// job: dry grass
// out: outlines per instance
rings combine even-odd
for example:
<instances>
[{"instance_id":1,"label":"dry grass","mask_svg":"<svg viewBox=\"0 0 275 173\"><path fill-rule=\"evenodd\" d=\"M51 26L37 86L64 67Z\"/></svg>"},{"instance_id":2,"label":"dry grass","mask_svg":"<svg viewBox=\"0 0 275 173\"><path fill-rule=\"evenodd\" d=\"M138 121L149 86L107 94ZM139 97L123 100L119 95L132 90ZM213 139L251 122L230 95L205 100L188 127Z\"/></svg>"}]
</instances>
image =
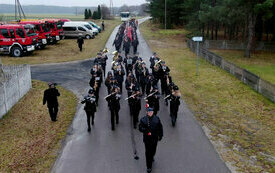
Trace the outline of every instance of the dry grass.
<instances>
[{"instance_id":1,"label":"dry grass","mask_svg":"<svg viewBox=\"0 0 275 173\"><path fill-rule=\"evenodd\" d=\"M47 84L43 82L33 81L33 87L28 94L23 97L4 117L4 118L0 120L0 172L49 172L52 165L56 158L61 145L61 141L65 136L68 128L75 114L75 110L77 102L76 97L70 92L58 86L61 96L59 99L60 109L58 117L58 121L54 123L50 121L50 117L47 110L47 107L42 105L42 99L44 90L47 88Z\"/></svg>"},{"instance_id":2,"label":"dry grass","mask_svg":"<svg viewBox=\"0 0 275 173\"><path fill-rule=\"evenodd\" d=\"M254 73L264 79L274 84L275 84L275 53L273 52L259 51L253 52L251 58L245 58L243 55L243 51L229 50L210 50L213 52L238 65Z\"/></svg>"},{"instance_id":3,"label":"dry grass","mask_svg":"<svg viewBox=\"0 0 275 173\"><path fill-rule=\"evenodd\" d=\"M26 56L19 58L15 58L8 56L1 56L3 65L4 64L37 64L50 63L65 62L70 61L87 59L92 57L96 55L96 54L99 50L104 48L107 41L115 26L119 25L121 21L117 20L106 20L105 23L105 31L104 31L98 35L95 39L86 40L84 41L83 50L84 51L80 52L77 44L76 39L69 39L61 40L58 44L54 45L47 45L47 47L43 50L39 50L35 51L32 55Z\"/></svg>"},{"instance_id":4,"label":"dry grass","mask_svg":"<svg viewBox=\"0 0 275 173\"><path fill-rule=\"evenodd\" d=\"M171 74L183 93L183 98L187 103L199 121L210 129L212 138L215 142L221 141L225 147L219 150L224 160L229 162L238 167L240 171L247 172L274 171L274 161L271 156L275 156L275 149L274 145L275 141L275 105L262 96L255 92L231 75L201 59L200 61L199 76L196 76L196 56L186 46L184 41L186 31L182 30L182 35L177 31L175 35L171 34L163 34L163 30L156 29L157 27L152 28L152 23L147 22L141 25L141 31L148 42L151 49L159 54L161 58L165 60L171 69Z\"/></svg>"}]
</instances>

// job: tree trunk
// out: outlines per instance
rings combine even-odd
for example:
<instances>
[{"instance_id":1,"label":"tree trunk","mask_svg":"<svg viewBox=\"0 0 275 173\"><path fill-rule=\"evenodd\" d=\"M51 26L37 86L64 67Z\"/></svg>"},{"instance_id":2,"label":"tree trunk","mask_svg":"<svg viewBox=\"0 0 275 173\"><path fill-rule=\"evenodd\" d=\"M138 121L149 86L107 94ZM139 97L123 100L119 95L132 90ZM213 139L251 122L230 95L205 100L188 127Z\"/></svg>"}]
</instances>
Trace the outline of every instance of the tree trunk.
<instances>
[{"instance_id":1,"label":"tree trunk","mask_svg":"<svg viewBox=\"0 0 275 173\"><path fill-rule=\"evenodd\" d=\"M216 21L215 35L215 38L217 41L218 37L218 27L219 27Z\"/></svg>"},{"instance_id":2,"label":"tree trunk","mask_svg":"<svg viewBox=\"0 0 275 173\"><path fill-rule=\"evenodd\" d=\"M224 39L226 39L226 34L227 30L226 32L226 26L224 26Z\"/></svg>"},{"instance_id":3,"label":"tree trunk","mask_svg":"<svg viewBox=\"0 0 275 173\"><path fill-rule=\"evenodd\" d=\"M253 38L255 34L254 35L255 31L256 15L252 12L254 11L250 11L248 15L248 38L247 47L245 51L245 57L246 57L250 58L252 49L253 42Z\"/></svg>"},{"instance_id":4,"label":"tree trunk","mask_svg":"<svg viewBox=\"0 0 275 173\"><path fill-rule=\"evenodd\" d=\"M209 38L209 22L207 25L207 33L206 36L208 40Z\"/></svg>"},{"instance_id":5,"label":"tree trunk","mask_svg":"<svg viewBox=\"0 0 275 173\"><path fill-rule=\"evenodd\" d=\"M211 31L211 40L214 40L214 24L212 22Z\"/></svg>"}]
</instances>

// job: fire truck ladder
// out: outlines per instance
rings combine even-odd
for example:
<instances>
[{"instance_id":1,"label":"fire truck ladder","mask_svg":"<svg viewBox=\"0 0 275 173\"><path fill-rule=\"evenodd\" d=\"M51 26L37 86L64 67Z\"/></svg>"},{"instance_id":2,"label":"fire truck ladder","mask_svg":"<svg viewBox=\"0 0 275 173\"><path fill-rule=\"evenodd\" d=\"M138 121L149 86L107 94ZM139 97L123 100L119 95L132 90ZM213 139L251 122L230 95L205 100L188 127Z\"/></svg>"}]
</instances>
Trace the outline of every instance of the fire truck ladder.
<instances>
[{"instance_id":1,"label":"fire truck ladder","mask_svg":"<svg viewBox=\"0 0 275 173\"><path fill-rule=\"evenodd\" d=\"M20 0L15 0L15 20L18 20L18 17L20 19L24 18L25 20L26 17L20 2L18 1Z\"/></svg>"}]
</instances>

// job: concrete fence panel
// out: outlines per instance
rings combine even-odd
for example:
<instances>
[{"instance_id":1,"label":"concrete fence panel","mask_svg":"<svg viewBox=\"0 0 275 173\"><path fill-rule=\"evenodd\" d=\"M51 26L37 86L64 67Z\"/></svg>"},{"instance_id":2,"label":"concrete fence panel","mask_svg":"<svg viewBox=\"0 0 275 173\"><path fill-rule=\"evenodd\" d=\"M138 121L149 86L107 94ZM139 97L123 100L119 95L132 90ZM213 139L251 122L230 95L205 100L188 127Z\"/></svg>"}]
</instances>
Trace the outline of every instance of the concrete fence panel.
<instances>
[{"instance_id":1,"label":"concrete fence panel","mask_svg":"<svg viewBox=\"0 0 275 173\"><path fill-rule=\"evenodd\" d=\"M206 42L205 40L203 47L201 45L200 50L200 56L207 60L208 61L212 64L217 66L232 74L233 75L244 83L246 84L269 99L273 102L275 102L275 85L272 84L262 79L258 76L253 73L248 71L245 69L241 68L234 64L227 61L221 57L212 52L210 52L207 48L211 47L212 46L218 46L225 49L232 48L236 45L236 41L231 42L223 41L211 41L207 40ZM187 45L195 54L197 46L196 45L193 41L189 40L187 41ZM264 49L266 48L268 44L260 44L261 48ZM275 48L275 44L271 44L270 48L271 47ZM243 47L246 44L242 44Z\"/></svg>"},{"instance_id":2,"label":"concrete fence panel","mask_svg":"<svg viewBox=\"0 0 275 173\"><path fill-rule=\"evenodd\" d=\"M258 91L258 87L259 81L260 78L256 75L244 69L243 70L243 82L253 88L254 90Z\"/></svg>"},{"instance_id":3,"label":"concrete fence panel","mask_svg":"<svg viewBox=\"0 0 275 173\"><path fill-rule=\"evenodd\" d=\"M26 65L20 65L18 66L2 66L2 69L4 73L4 79L0 84L0 118L8 112L24 95L28 92L32 85L31 84L31 77L30 66Z\"/></svg>"},{"instance_id":4,"label":"concrete fence panel","mask_svg":"<svg viewBox=\"0 0 275 173\"><path fill-rule=\"evenodd\" d=\"M259 92L260 93L268 98L274 102L275 102L275 85L272 84L264 80L260 79L259 84L258 90Z\"/></svg>"}]
</instances>

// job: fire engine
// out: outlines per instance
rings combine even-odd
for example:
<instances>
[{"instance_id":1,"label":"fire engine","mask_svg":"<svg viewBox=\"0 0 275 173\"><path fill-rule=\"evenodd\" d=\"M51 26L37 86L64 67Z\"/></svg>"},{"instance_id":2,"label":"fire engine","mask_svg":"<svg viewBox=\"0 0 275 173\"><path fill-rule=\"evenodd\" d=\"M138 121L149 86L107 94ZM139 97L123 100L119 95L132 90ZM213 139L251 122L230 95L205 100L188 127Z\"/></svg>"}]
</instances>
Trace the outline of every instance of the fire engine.
<instances>
[{"instance_id":1,"label":"fire engine","mask_svg":"<svg viewBox=\"0 0 275 173\"><path fill-rule=\"evenodd\" d=\"M60 40L64 38L63 27L62 29L63 22L61 20L57 19L41 19L43 20L39 20L45 22L49 27L51 30L51 35L53 39L52 38L52 43L56 43Z\"/></svg>"},{"instance_id":2,"label":"fire engine","mask_svg":"<svg viewBox=\"0 0 275 173\"><path fill-rule=\"evenodd\" d=\"M0 52L5 54L9 54L14 57L19 57L23 56L24 53L32 53L35 49L36 44L37 46L37 41L38 37L34 30L30 27L17 24L12 24L8 25L0 25Z\"/></svg>"},{"instance_id":3,"label":"fire engine","mask_svg":"<svg viewBox=\"0 0 275 173\"><path fill-rule=\"evenodd\" d=\"M47 40L52 40L51 33L50 29L45 22L40 21L36 20L29 20L31 21L26 20L22 20L18 23L20 24L24 24L23 25L27 24L31 24L34 25L35 29L35 31L38 35L38 44L39 44L38 48L41 49L45 48L48 42Z\"/></svg>"}]
</instances>

